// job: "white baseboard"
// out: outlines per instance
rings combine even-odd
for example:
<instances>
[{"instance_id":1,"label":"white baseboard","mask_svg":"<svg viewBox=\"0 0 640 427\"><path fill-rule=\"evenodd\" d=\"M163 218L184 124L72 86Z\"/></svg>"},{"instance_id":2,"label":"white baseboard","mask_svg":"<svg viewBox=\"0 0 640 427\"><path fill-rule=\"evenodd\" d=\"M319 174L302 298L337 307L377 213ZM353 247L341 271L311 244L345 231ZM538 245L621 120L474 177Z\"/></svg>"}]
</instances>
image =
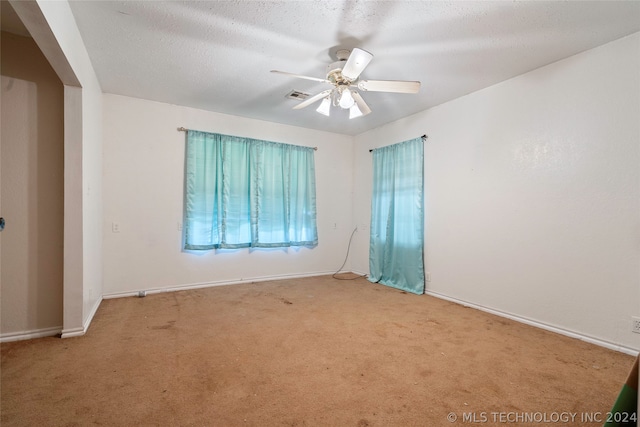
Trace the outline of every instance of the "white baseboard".
<instances>
[{"instance_id":1,"label":"white baseboard","mask_svg":"<svg viewBox=\"0 0 640 427\"><path fill-rule=\"evenodd\" d=\"M619 345L603 340L551 325L524 317L505 312L451 297L435 292L426 290L425 294L441 299L449 301L463 306L472 308L532 326L549 331L580 340L606 348L634 356L638 356L639 351L635 349Z\"/></svg>"},{"instance_id":2,"label":"white baseboard","mask_svg":"<svg viewBox=\"0 0 640 427\"><path fill-rule=\"evenodd\" d=\"M218 281L187 284L180 285L163 288L159 288L141 289L133 291L117 292L113 293L103 294L103 299L109 299L136 296L141 292L145 292L147 295L159 293L180 291L220 286L242 284L275 280L281 280L328 275L334 274L334 271L319 272L300 274L265 276Z\"/></svg>"},{"instance_id":3,"label":"white baseboard","mask_svg":"<svg viewBox=\"0 0 640 427\"><path fill-rule=\"evenodd\" d=\"M74 328L63 329L62 331L61 338L65 338L78 337L84 335L85 333L84 327L76 327Z\"/></svg>"},{"instance_id":4,"label":"white baseboard","mask_svg":"<svg viewBox=\"0 0 640 427\"><path fill-rule=\"evenodd\" d=\"M368 278L368 272L364 273L366 272L361 272L356 270L352 270L351 273L361 276L367 276Z\"/></svg>"},{"instance_id":5,"label":"white baseboard","mask_svg":"<svg viewBox=\"0 0 640 427\"><path fill-rule=\"evenodd\" d=\"M102 300L102 298L97 299L89 313L83 323L82 327L71 328L62 330L61 338L68 338L81 336L85 335L89 328L90 324L98 309Z\"/></svg>"},{"instance_id":6,"label":"white baseboard","mask_svg":"<svg viewBox=\"0 0 640 427\"><path fill-rule=\"evenodd\" d=\"M83 324L84 333L86 333L87 332L92 321L102 301L102 297L97 299L89 313Z\"/></svg>"},{"instance_id":7,"label":"white baseboard","mask_svg":"<svg viewBox=\"0 0 640 427\"><path fill-rule=\"evenodd\" d=\"M8 342L24 340L46 337L59 335L62 331L62 325L57 327L53 327L34 330L6 333L0 335L0 342Z\"/></svg>"}]
</instances>

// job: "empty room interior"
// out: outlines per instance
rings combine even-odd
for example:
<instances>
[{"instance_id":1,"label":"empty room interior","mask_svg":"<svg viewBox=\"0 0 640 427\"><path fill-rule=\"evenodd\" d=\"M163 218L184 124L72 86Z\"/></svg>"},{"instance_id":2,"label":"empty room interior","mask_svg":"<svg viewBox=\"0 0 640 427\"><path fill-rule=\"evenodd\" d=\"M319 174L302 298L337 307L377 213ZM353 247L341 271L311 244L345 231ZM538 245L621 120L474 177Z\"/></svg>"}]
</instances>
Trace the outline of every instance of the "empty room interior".
<instances>
[{"instance_id":1,"label":"empty room interior","mask_svg":"<svg viewBox=\"0 0 640 427\"><path fill-rule=\"evenodd\" d=\"M2 1L0 193L0 421L1 425L438 426L476 423L484 425L636 425L640 326L640 1L162 1Z\"/></svg>"}]
</instances>

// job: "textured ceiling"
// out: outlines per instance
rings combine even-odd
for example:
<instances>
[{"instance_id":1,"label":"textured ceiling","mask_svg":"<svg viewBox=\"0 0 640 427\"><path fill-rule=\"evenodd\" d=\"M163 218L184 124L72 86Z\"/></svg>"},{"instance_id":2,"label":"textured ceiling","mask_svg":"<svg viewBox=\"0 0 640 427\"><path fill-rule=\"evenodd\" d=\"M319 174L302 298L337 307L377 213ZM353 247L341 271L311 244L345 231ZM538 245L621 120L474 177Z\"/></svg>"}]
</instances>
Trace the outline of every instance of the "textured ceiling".
<instances>
[{"instance_id":1,"label":"textured ceiling","mask_svg":"<svg viewBox=\"0 0 640 427\"><path fill-rule=\"evenodd\" d=\"M360 133L640 30L640 2L592 1L481 1L463 2L371 1L70 1L71 7L104 92L124 95L257 119L351 135ZM299 101L286 99L285 95L293 89L314 94L331 87L325 84L269 73L273 69L324 78L326 66L335 60L336 49L359 47L372 53L374 58L362 75L362 79L420 80L423 86L417 95L364 92L363 96L373 111L369 116L349 120L345 111L332 110L331 118L318 114L313 106L300 110L291 110Z\"/></svg>"}]
</instances>

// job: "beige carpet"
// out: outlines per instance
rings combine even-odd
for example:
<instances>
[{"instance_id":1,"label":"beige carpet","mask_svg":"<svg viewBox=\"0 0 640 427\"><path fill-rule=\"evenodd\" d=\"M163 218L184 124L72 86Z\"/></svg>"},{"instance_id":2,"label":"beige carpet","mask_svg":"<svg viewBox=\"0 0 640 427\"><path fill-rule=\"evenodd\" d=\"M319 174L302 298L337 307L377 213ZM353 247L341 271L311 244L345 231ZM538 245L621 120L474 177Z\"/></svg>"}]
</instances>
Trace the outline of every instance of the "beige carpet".
<instances>
[{"instance_id":1,"label":"beige carpet","mask_svg":"<svg viewBox=\"0 0 640 427\"><path fill-rule=\"evenodd\" d=\"M583 421L610 410L633 363L632 357L427 296L417 296L361 280L337 281L330 276L229 286L103 301L87 335L72 339L46 338L1 345L1 426L124 426L153 425L215 426L429 426L470 425L473 419L481 425L562 425L577 426L602 425ZM516 423L515 415L541 421ZM553 421L564 414L576 416L566 422Z\"/></svg>"}]
</instances>

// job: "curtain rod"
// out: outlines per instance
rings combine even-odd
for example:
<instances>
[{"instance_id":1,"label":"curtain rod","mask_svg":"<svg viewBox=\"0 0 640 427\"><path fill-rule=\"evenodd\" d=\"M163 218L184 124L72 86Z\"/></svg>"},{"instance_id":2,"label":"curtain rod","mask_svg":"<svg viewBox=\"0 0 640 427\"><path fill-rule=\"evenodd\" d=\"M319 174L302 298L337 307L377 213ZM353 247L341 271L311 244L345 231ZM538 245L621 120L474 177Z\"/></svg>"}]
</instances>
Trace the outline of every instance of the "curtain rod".
<instances>
[{"instance_id":1,"label":"curtain rod","mask_svg":"<svg viewBox=\"0 0 640 427\"><path fill-rule=\"evenodd\" d=\"M424 143L428 137L426 134L422 135L421 137ZM374 151L374 149L370 149L369 152L372 153L370 152Z\"/></svg>"},{"instance_id":2,"label":"curtain rod","mask_svg":"<svg viewBox=\"0 0 640 427\"><path fill-rule=\"evenodd\" d=\"M188 130L187 128L183 127L178 127L177 130L183 132L187 132ZM318 149L318 147L312 147L316 152Z\"/></svg>"}]
</instances>

